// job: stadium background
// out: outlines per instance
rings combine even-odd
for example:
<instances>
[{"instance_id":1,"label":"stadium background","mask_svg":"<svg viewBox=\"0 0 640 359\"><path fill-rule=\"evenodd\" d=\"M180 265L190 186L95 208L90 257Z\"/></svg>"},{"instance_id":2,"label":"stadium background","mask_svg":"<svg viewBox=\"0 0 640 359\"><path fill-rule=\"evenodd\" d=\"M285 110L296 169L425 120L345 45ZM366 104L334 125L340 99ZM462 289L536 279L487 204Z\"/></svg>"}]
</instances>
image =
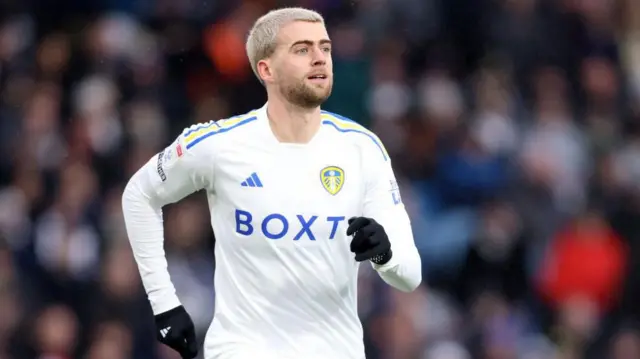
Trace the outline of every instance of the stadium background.
<instances>
[{"instance_id":1,"label":"stadium background","mask_svg":"<svg viewBox=\"0 0 640 359\"><path fill-rule=\"evenodd\" d=\"M151 315L123 228L120 198L125 181L139 166L190 124L222 118L263 105L266 97L245 61L244 35L258 15L277 5L305 5L325 14L334 42L335 90L325 109L351 117L378 133L392 154L424 265L424 283L415 293L405 294L389 289L365 266L361 277L360 309L366 332L368 359L581 359L640 359L639 315L640 301L640 4L635 0L362 0L347 3L339 0L259 1L171 0L0 0L0 226L3 236L0 248L0 359L148 359L177 357L155 343ZM166 210L166 233L170 270L181 299L194 318L201 338L214 309L212 235L202 195L195 195Z\"/></svg>"}]
</instances>

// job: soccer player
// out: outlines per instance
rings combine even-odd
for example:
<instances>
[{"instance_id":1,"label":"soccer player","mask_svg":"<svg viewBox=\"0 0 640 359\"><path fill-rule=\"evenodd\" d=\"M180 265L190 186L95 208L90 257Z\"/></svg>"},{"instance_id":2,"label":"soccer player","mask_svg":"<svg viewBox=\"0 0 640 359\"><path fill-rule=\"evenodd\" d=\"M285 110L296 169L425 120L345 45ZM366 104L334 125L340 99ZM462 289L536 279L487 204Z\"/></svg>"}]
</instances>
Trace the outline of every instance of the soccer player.
<instances>
[{"instance_id":1,"label":"soccer player","mask_svg":"<svg viewBox=\"0 0 640 359\"><path fill-rule=\"evenodd\" d=\"M246 48L252 69L267 91L268 101L263 107L243 115L193 126L184 130L173 143L148 161L129 181L123 195L123 210L129 238L155 317L158 340L181 353L183 358L193 358L197 352L192 321L177 296L169 275L163 249L162 207L201 189L205 189L210 207L211 222L216 237L215 314L204 343L205 359L364 359L363 331L357 310L357 274L360 262L369 262L385 282L402 291L413 291L421 283L421 261L415 246L408 216L402 203L388 154L377 136L351 120L321 110L320 105L329 97L333 83L331 45L322 17L316 12L300 8L285 8L272 11L257 20L248 37Z\"/></svg>"}]
</instances>

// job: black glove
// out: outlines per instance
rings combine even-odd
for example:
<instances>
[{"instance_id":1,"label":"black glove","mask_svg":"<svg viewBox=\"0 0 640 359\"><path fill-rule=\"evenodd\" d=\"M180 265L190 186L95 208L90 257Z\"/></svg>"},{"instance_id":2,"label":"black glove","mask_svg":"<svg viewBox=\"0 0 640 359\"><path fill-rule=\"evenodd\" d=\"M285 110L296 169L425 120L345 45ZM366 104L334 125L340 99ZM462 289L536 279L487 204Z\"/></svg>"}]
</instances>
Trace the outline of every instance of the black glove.
<instances>
[{"instance_id":1,"label":"black glove","mask_svg":"<svg viewBox=\"0 0 640 359\"><path fill-rule=\"evenodd\" d=\"M354 217L348 220L349 225L347 232L347 236L354 235L350 245L351 252L355 253L355 260L359 262L370 260L375 264L382 265L388 262L392 256L391 245L387 235L383 227L372 218L360 217Z\"/></svg>"},{"instance_id":2,"label":"black glove","mask_svg":"<svg viewBox=\"0 0 640 359\"><path fill-rule=\"evenodd\" d=\"M156 315L155 319L157 334L157 339L162 343L177 351L183 359L191 359L196 357L198 352L195 333L195 327L189 315L183 306L179 306L166 312Z\"/></svg>"}]
</instances>

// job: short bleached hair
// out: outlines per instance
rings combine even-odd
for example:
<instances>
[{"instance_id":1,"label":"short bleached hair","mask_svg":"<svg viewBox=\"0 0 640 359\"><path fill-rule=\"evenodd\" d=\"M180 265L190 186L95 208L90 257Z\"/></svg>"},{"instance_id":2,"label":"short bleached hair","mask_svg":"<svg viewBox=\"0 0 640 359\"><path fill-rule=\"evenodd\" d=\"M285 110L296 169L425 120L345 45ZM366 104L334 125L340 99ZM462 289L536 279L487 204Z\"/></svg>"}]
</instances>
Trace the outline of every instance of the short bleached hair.
<instances>
[{"instance_id":1,"label":"short bleached hair","mask_svg":"<svg viewBox=\"0 0 640 359\"><path fill-rule=\"evenodd\" d=\"M293 22L300 21L318 23L324 24L324 19L320 14L315 11L299 7L290 7L273 10L264 15L257 20L250 31L246 43L246 51L252 70L258 79L263 82L259 75L257 65L259 61L269 57L275 52L277 45L277 36L281 28Z\"/></svg>"}]
</instances>

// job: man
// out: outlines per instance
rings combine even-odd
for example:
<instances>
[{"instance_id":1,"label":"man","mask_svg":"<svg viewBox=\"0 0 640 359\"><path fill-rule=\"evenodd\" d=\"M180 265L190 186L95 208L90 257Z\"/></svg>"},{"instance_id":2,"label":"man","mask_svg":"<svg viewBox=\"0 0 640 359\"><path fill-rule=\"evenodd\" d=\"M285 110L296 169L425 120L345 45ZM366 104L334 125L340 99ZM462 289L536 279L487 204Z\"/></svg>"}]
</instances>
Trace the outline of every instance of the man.
<instances>
[{"instance_id":1,"label":"man","mask_svg":"<svg viewBox=\"0 0 640 359\"><path fill-rule=\"evenodd\" d=\"M268 13L256 22L247 40L247 53L255 74L267 89L268 101L261 109L225 120L192 126L136 173L126 187L123 197L124 216L133 251L156 318L159 340L180 352L183 358L193 358L197 352L191 319L180 303L170 279L163 250L162 206L175 202L200 189L205 189L211 209L211 222L216 237L215 314L204 344L206 359L311 359L315 358L364 359L363 334L357 311L357 273L360 262L370 262L383 280L402 291L413 291L421 283L421 262L414 244L408 216L401 201L388 155L378 138L358 124L320 109L320 105L329 97L332 86L331 44L321 16L316 12L299 8L285 8Z\"/></svg>"}]
</instances>

